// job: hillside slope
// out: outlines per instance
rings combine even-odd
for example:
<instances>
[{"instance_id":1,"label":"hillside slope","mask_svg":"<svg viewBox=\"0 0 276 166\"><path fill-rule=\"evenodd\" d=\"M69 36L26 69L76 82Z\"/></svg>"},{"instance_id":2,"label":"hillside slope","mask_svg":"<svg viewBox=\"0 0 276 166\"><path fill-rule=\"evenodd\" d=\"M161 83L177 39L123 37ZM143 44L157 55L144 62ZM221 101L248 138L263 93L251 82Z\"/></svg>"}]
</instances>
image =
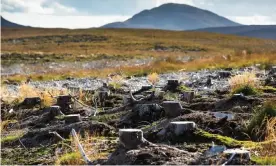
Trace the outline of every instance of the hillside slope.
<instances>
[{"instance_id":1,"label":"hillside slope","mask_svg":"<svg viewBox=\"0 0 276 166\"><path fill-rule=\"evenodd\" d=\"M18 24L12 22L7 20L1 16L1 27L17 28L22 28L27 27L29 26L25 26Z\"/></svg>"},{"instance_id":2,"label":"hillside slope","mask_svg":"<svg viewBox=\"0 0 276 166\"><path fill-rule=\"evenodd\" d=\"M105 28L134 28L153 29L176 30L187 30L203 28L212 27L232 26L236 26L241 25L232 21L209 11L200 9L189 5L181 4L168 3L152 9L150 10L145 10L135 15L131 18L123 22L116 22L108 24L103 26Z\"/></svg>"},{"instance_id":3,"label":"hillside slope","mask_svg":"<svg viewBox=\"0 0 276 166\"><path fill-rule=\"evenodd\" d=\"M276 25L252 25L246 26L246 25L244 26L227 27L223 27L209 28L194 30L197 31L206 32L210 32L224 34L230 34L242 36L252 37L268 39L276 39Z\"/></svg>"}]
</instances>

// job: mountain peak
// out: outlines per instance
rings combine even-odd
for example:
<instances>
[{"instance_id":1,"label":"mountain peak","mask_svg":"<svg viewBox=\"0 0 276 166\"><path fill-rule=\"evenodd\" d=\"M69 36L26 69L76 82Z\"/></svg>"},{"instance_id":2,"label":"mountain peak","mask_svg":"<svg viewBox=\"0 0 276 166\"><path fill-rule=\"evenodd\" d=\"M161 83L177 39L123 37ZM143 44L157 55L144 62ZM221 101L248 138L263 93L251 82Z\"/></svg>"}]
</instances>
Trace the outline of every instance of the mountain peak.
<instances>
[{"instance_id":1,"label":"mountain peak","mask_svg":"<svg viewBox=\"0 0 276 166\"><path fill-rule=\"evenodd\" d=\"M102 27L109 28L133 28L154 29L177 30L187 30L204 28L213 27L236 26L241 25L209 11L194 7L189 5L183 4L171 3L167 3L149 10L144 10L140 13L136 14L131 18L123 22L119 22L108 24Z\"/></svg>"}]
</instances>

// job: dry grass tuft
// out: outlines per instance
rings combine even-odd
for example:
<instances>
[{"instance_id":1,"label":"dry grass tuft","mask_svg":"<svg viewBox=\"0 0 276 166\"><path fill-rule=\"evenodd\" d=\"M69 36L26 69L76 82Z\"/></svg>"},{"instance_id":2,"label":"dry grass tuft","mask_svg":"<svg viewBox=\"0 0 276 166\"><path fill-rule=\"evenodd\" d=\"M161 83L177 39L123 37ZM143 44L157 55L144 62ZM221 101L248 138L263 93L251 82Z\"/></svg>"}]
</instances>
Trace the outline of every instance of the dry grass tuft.
<instances>
[{"instance_id":1,"label":"dry grass tuft","mask_svg":"<svg viewBox=\"0 0 276 166\"><path fill-rule=\"evenodd\" d=\"M276 117L272 117L272 118L267 120L266 127L266 134L265 139L266 141L270 141L272 140L276 141Z\"/></svg>"},{"instance_id":2,"label":"dry grass tuft","mask_svg":"<svg viewBox=\"0 0 276 166\"><path fill-rule=\"evenodd\" d=\"M19 89L17 93L9 91L5 86L2 86L1 89L1 98L4 102L9 103L17 103L22 102L25 98L32 97L40 97L44 106L50 106L55 103L53 102L55 101L54 96L65 95L69 93L67 89L57 90L59 89L49 89L51 88L45 89L39 89L32 86L24 83L19 86Z\"/></svg>"},{"instance_id":3,"label":"dry grass tuft","mask_svg":"<svg viewBox=\"0 0 276 166\"><path fill-rule=\"evenodd\" d=\"M158 74L156 73L152 73L148 75L147 78L149 82L153 85L157 85L156 84L160 79Z\"/></svg>"},{"instance_id":4,"label":"dry grass tuft","mask_svg":"<svg viewBox=\"0 0 276 166\"><path fill-rule=\"evenodd\" d=\"M235 93L243 93L245 95L250 95L257 94L257 88L259 87L260 83L260 82L257 78L254 72L245 72L245 73L231 77L229 80L230 87L232 92Z\"/></svg>"},{"instance_id":5,"label":"dry grass tuft","mask_svg":"<svg viewBox=\"0 0 276 166\"><path fill-rule=\"evenodd\" d=\"M117 89L121 88L122 85L124 81L124 77L120 75L117 75L113 76L109 79L111 79L109 83L109 87L110 86L115 89Z\"/></svg>"},{"instance_id":6,"label":"dry grass tuft","mask_svg":"<svg viewBox=\"0 0 276 166\"><path fill-rule=\"evenodd\" d=\"M77 134L80 142L88 158L92 161L103 159L107 159L109 154L110 154L114 149L110 147L111 142L113 143L112 147L114 146L115 148L116 143L115 138L107 137L102 137L98 136L95 134L91 135L86 132L82 138L80 134ZM71 143L71 147L73 147L73 152L68 152L60 156L57 156L56 165L84 165L86 164L81 155L79 151L78 147L76 143L72 137L70 137Z\"/></svg>"}]
</instances>

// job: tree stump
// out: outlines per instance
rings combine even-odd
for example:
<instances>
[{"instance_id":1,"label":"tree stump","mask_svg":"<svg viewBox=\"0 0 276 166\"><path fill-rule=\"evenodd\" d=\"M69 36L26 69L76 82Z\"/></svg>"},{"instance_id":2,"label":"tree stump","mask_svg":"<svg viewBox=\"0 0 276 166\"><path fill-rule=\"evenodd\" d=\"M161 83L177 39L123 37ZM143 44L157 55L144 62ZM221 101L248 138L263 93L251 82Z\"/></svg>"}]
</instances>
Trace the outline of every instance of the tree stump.
<instances>
[{"instance_id":1,"label":"tree stump","mask_svg":"<svg viewBox=\"0 0 276 166\"><path fill-rule=\"evenodd\" d=\"M165 101L162 103L162 107L163 106L165 111L165 115L169 118L174 118L180 115L181 115L181 113L182 107L180 103L176 101Z\"/></svg>"},{"instance_id":2,"label":"tree stump","mask_svg":"<svg viewBox=\"0 0 276 166\"><path fill-rule=\"evenodd\" d=\"M47 108L46 107L47 112L49 112L50 119L53 119L55 116L64 115L61 111L60 108L60 106L52 106Z\"/></svg>"},{"instance_id":3,"label":"tree stump","mask_svg":"<svg viewBox=\"0 0 276 166\"><path fill-rule=\"evenodd\" d=\"M234 160L233 164L234 162L235 164L237 160L239 164L240 162L244 161L242 160L249 161L250 159L250 152L246 150L242 149L228 149L224 151L223 150L223 154L224 154L228 157L230 158L222 165L231 165L231 162Z\"/></svg>"},{"instance_id":4,"label":"tree stump","mask_svg":"<svg viewBox=\"0 0 276 166\"><path fill-rule=\"evenodd\" d=\"M73 103L72 98L70 95L64 95L62 96L58 96L57 101L57 105L60 106L61 110L64 112L68 112L71 108L71 104Z\"/></svg>"},{"instance_id":5,"label":"tree stump","mask_svg":"<svg viewBox=\"0 0 276 166\"><path fill-rule=\"evenodd\" d=\"M41 99L38 97L31 97L29 98L25 98L24 100L20 105L20 107L27 108L32 108L38 105L41 106Z\"/></svg>"},{"instance_id":6,"label":"tree stump","mask_svg":"<svg viewBox=\"0 0 276 166\"><path fill-rule=\"evenodd\" d=\"M141 129L120 129L119 132L119 138L120 144L124 146L127 149L135 149L139 147L142 143L144 143L143 133Z\"/></svg>"},{"instance_id":7,"label":"tree stump","mask_svg":"<svg viewBox=\"0 0 276 166\"><path fill-rule=\"evenodd\" d=\"M69 115L65 115L64 118L66 124L77 123L77 122L81 122L81 119L80 114L71 114Z\"/></svg>"},{"instance_id":8,"label":"tree stump","mask_svg":"<svg viewBox=\"0 0 276 166\"><path fill-rule=\"evenodd\" d=\"M183 91L182 98L183 100L189 103L192 103L190 102L194 99L195 95L195 92L193 91L185 91L184 93Z\"/></svg>"},{"instance_id":9,"label":"tree stump","mask_svg":"<svg viewBox=\"0 0 276 166\"><path fill-rule=\"evenodd\" d=\"M174 131L172 132L177 136L184 134L187 131L191 131L195 129L196 128L196 124L194 122L190 121L178 121L174 122L171 122L168 127L169 132L170 131Z\"/></svg>"},{"instance_id":10,"label":"tree stump","mask_svg":"<svg viewBox=\"0 0 276 166\"><path fill-rule=\"evenodd\" d=\"M218 74L219 78L229 78L231 76L231 72L227 71L219 71Z\"/></svg>"},{"instance_id":11,"label":"tree stump","mask_svg":"<svg viewBox=\"0 0 276 166\"><path fill-rule=\"evenodd\" d=\"M179 81L175 79L170 79L172 80L168 80L166 90L173 91L175 91L179 85Z\"/></svg>"},{"instance_id":12,"label":"tree stump","mask_svg":"<svg viewBox=\"0 0 276 166\"><path fill-rule=\"evenodd\" d=\"M231 155L235 154L235 158L239 158L245 160L249 160L250 158L250 152L248 150L240 149L228 149L222 152L226 155L232 156Z\"/></svg>"}]
</instances>

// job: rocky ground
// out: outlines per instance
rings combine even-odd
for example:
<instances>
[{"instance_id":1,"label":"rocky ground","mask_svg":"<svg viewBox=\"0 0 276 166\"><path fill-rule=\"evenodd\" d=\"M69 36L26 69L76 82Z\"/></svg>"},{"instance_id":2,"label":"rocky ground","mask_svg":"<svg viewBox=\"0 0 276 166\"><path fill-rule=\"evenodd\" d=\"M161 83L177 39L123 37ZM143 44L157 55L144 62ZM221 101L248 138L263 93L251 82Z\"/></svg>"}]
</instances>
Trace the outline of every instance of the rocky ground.
<instances>
[{"instance_id":1,"label":"rocky ground","mask_svg":"<svg viewBox=\"0 0 276 166\"><path fill-rule=\"evenodd\" d=\"M83 139L87 133L102 141L98 141L101 153L105 153L106 157L97 157L90 155L91 164L146 165L154 164L158 165L191 164L231 164L257 164L247 156L248 151L243 149L244 155L230 156L233 154L223 153L227 149L249 147L254 142L245 142L250 140L257 141L264 141L254 137L244 131L244 123L251 118L254 113L255 108L261 107L266 100L276 99L276 92L272 90L265 90L259 94L247 96L240 94L231 94L228 79L232 76L248 71L254 71L262 85L268 85L275 88L275 71L274 67L267 71L261 70L254 66L250 68L218 70L204 70L196 72L179 72L159 75L160 79L154 89L146 77L130 77L125 79L120 87L116 89L104 86L103 83L113 81L94 78L76 79L72 78L60 81L32 82L28 84L39 89L51 88L62 89L81 89L85 92L94 94L98 92L97 110L91 103L82 104L72 96L61 96L56 98L58 107L41 107L39 99L27 101L16 105L1 103L1 130L1 164L55 164L61 155L78 151L78 148L72 149L74 143L70 137L73 128ZM122 139L119 130L126 129L139 129L135 136ZM7 85L8 89L15 95L18 91L18 85ZM195 122L188 125L175 126L170 122ZM85 149L87 154L95 150L97 144ZM84 147L85 140L80 142ZM75 160L82 160L81 156Z\"/></svg>"}]
</instances>

